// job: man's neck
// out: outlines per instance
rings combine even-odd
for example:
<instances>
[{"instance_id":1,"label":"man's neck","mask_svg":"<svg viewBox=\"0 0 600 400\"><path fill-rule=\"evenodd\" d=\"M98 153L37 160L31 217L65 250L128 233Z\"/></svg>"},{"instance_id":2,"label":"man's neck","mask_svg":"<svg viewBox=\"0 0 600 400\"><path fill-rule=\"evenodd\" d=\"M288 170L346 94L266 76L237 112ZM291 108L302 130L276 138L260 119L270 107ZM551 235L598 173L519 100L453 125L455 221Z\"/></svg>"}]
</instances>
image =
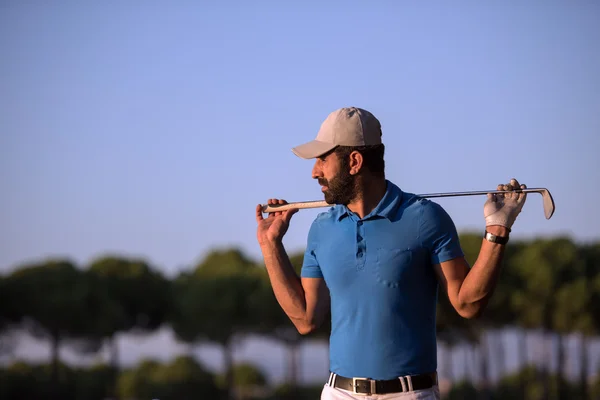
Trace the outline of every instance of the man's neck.
<instances>
[{"instance_id":1,"label":"man's neck","mask_svg":"<svg viewBox=\"0 0 600 400\"><path fill-rule=\"evenodd\" d=\"M385 194L387 187L386 178L373 178L369 180L362 180L359 183L359 192L357 198L347 205L348 208L362 219L372 211L378 205Z\"/></svg>"}]
</instances>

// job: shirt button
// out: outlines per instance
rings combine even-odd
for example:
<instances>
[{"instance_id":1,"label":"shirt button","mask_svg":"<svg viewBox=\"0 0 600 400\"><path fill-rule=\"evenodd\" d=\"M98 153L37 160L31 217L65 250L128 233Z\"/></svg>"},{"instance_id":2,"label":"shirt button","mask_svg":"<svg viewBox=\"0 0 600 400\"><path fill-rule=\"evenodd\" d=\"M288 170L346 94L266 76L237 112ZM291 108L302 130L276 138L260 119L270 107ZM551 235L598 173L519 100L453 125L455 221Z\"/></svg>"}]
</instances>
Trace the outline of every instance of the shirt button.
<instances>
[{"instance_id":1,"label":"shirt button","mask_svg":"<svg viewBox=\"0 0 600 400\"><path fill-rule=\"evenodd\" d=\"M362 226L363 222L362 221L358 221L357 224L358 226Z\"/></svg>"}]
</instances>

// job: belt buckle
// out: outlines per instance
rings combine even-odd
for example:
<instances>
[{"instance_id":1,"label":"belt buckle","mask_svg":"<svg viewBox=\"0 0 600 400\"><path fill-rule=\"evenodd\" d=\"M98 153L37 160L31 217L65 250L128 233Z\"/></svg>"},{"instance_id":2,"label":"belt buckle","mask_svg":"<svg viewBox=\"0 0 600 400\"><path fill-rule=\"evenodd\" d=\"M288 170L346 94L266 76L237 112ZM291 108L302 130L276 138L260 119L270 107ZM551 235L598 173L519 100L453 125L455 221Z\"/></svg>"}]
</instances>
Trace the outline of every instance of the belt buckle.
<instances>
[{"instance_id":1,"label":"belt buckle","mask_svg":"<svg viewBox=\"0 0 600 400\"><path fill-rule=\"evenodd\" d=\"M405 375L407 376L403 376L399 377L400 382L402 387L402 392L414 391L413 390L412 377L409 375Z\"/></svg>"},{"instance_id":2,"label":"belt buckle","mask_svg":"<svg viewBox=\"0 0 600 400\"><path fill-rule=\"evenodd\" d=\"M355 377L352 378L352 383L353 393L358 394L364 394L368 395L377 393L376 386L376 381L369 378ZM358 384L357 386L357 381L365 381L369 382L369 391L367 392L358 392L357 390Z\"/></svg>"}]
</instances>

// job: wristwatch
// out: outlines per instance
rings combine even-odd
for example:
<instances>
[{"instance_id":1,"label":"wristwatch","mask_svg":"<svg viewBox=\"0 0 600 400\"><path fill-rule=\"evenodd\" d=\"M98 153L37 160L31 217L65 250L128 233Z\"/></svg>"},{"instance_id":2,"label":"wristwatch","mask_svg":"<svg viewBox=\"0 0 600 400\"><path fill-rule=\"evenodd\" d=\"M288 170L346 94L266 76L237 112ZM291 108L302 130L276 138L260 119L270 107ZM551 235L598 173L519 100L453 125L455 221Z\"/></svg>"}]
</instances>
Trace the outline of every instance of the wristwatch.
<instances>
[{"instance_id":1,"label":"wristwatch","mask_svg":"<svg viewBox=\"0 0 600 400\"><path fill-rule=\"evenodd\" d=\"M508 236L498 236L491 233L486 230L484 234L484 238L489 241L495 243L501 244L505 244L508 242L509 238Z\"/></svg>"}]
</instances>

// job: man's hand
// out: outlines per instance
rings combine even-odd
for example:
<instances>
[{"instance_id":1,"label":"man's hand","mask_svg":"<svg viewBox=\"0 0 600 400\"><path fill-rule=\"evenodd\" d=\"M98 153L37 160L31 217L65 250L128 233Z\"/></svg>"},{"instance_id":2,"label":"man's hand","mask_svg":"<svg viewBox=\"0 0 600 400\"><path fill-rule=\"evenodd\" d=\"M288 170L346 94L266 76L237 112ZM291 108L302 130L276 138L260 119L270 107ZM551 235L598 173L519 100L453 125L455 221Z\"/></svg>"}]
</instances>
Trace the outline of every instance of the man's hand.
<instances>
[{"instance_id":1,"label":"man's hand","mask_svg":"<svg viewBox=\"0 0 600 400\"><path fill-rule=\"evenodd\" d=\"M522 193L514 192L515 193L487 194L488 198L484 205L484 214L486 226L503 226L510 229L514 223L524 204L526 199L526 193ZM519 188L524 189L527 187L523 184L519 185L518 181L513 178L509 184L502 184L498 185L497 190L514 190Z\"/></svg>"},{"instance_id":2,"label":"man's hand","mask_svg":"<svg viewBox=\"0 0 600 400\"><path fill-rule=\"evenodd\" d=\"M291 218L299 210L295 208L286 211L270 213L268 217L264 218L261 204L256 206L257 236L265 262L265 266L277 301L290 320L301 334L308 334L318 327L322 322L329 308L329 291L323 278L302 278L296 273L282 244L282 239L288 229ZM287 204L286 200L270 199L268 205L280 205Z\"/></svg>"},{"instance_id":3,"label":"man's hand","mask_svg":"<svg viewBox=\"0 0 600 400\"><path fill-rule=\"evenodd\" d=\"M256 208L256 219L258 224L257 231L257 238L260 245L269 244L280 242L287 231L292 217L298 210L296 208L281 212L276 212L270 213L268 217L264 219L260 203ZM268 205L280 205L287 204L286 200L278 199L268 199Z\"/></svg>"}]
</instances>

